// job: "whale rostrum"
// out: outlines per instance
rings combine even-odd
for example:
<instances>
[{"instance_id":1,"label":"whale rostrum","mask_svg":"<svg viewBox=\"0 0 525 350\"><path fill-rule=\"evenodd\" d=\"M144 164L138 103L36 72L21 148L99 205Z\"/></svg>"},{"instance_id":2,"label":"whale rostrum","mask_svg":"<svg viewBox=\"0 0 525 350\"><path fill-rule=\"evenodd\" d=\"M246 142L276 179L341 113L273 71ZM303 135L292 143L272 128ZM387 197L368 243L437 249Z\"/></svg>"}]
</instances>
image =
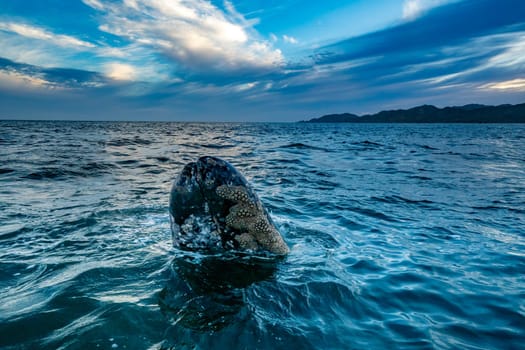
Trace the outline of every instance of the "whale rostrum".
<instances>
[{"instance_id":1,"label":"whale rostrum","mask_svg":"<svg viewBox=\"0 0 525 350\"><path fill-rule=\"evenodd\" d=\"M266 251L277 254L288 254L289 249L262 203L246 179L229 163L219 158L206 156L186 165L174 183L171 192L169 205L173 243L177 248L192 250L213 250L222 249L235 250Z\"/></svg>"}]
</instances>

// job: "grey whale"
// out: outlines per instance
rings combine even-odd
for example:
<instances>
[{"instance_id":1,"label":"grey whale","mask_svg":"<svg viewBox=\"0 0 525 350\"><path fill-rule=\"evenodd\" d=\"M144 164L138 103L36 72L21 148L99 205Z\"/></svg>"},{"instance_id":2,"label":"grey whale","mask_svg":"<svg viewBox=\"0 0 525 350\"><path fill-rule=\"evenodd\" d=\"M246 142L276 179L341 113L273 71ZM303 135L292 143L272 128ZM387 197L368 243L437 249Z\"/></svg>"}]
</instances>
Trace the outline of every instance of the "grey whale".
<instances>
[{"instance_id":1,"label":"grey whale","mask_svg":"<svg viewBox=\"0 0 525 350\"><path fill-rule=\"evenodd\" d=\"M171 190L169 208L173 243L176 247L189 250L220 250L263 251L283 255L290 251L262 203L248 182L237 169L227 162L219 158L206 156L184 166L179 176L174 182Z\"/></svg>"}]
</instances>

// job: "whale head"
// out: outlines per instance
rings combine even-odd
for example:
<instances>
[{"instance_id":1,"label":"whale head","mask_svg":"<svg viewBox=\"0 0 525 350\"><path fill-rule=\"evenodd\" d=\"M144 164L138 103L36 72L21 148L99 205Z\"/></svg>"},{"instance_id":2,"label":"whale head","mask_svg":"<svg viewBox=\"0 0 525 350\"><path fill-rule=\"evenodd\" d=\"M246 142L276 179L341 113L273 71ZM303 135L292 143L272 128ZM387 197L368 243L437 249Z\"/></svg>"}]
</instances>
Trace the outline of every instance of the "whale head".
<instances>
[{"instance_id":1,"label":"whale head","mask_svg":"<svg viewBox=\"0 0 525 350\"><path fill-rule=\"evenodd\" d=\"M185 165L172 187L169 206L172 234L174 246L184 249L203 249L210 250L223 249L263 251L279 254L286 254L289 250L264 206L248 182L237 169L227 162L219 158L206 156Z\"/></svg>"}]
</instances>

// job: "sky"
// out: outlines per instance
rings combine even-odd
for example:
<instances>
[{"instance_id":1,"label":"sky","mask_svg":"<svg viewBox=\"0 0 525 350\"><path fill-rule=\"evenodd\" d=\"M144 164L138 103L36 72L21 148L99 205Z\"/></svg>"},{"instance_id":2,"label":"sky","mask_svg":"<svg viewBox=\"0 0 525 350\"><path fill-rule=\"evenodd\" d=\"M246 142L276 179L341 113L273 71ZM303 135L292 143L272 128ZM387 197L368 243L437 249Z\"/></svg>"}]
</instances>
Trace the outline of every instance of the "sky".
<instances>
[{"instance_id":1,"label":"sky","mask_svg":"<svg viewBox=\"0 0 525 350\"><path fill-rule=\"evenodd\" d=\"M426 104L440 107L476 103L493 105L525 102L525 0L325 0L321 1L281 0L0 0L0 119L230 121L267 121L284 122L304 120L327 114L349 112L359 115Z\"/></svg>"}]
</instances>

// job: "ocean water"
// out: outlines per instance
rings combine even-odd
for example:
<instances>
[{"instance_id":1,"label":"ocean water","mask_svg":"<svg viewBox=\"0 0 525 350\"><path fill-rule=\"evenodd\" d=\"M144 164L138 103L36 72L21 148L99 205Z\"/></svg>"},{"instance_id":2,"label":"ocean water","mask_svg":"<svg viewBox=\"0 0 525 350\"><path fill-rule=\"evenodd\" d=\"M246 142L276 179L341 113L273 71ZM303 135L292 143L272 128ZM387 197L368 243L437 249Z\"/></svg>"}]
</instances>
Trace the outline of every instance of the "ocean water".
<instances>
[{"instance_id":1,"label":"ocean water","mask_svg":"<svg viewBox=\"0 0 525 350\"><path fill-rule=\"evenodd\" d=\"M416 125L168 123L15 122L1 121L0 130L0 349L521 349L525 343L525 125ZM197 252L183 252L172 247L168 213L168 200L171 183L183 166L203 155L219 156L232 163L253 185L292 250L285 259L230 254L208 256Z\"/></svg>"}]
</instances>

